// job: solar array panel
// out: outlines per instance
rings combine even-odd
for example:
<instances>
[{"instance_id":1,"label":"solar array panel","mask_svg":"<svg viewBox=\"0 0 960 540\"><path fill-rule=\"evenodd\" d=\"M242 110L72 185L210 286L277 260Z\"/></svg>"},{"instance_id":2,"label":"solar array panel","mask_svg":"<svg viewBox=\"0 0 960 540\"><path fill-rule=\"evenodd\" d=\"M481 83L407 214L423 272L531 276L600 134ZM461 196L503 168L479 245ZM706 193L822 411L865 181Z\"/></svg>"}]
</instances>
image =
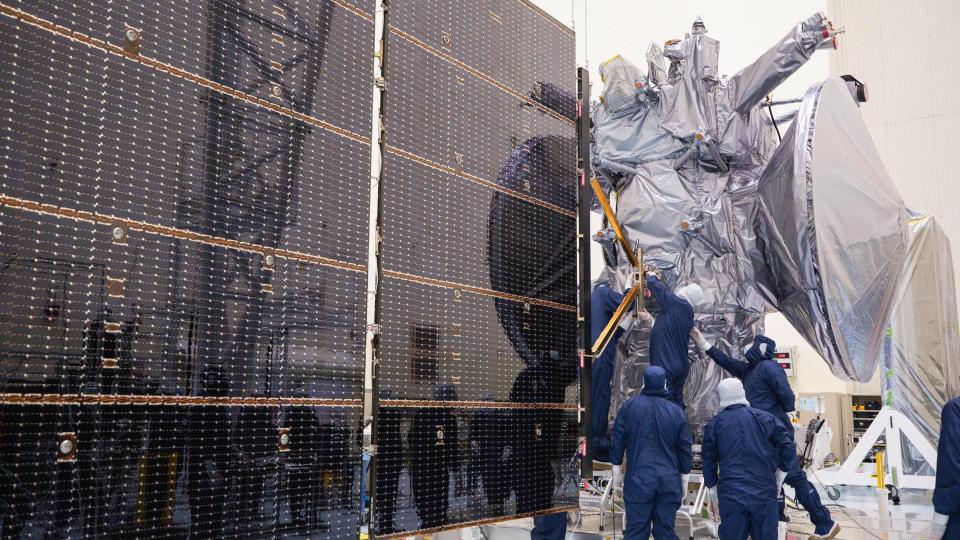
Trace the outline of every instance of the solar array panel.
<instances>
[{"instance_id":1,"label":"solar array panel","mask_svg":"<svg viewBox=\"0 0 960 540\"><path fill-rule=\"evenodd\" d=\"M0 98L4 118L0 200L0 464L3 537L279 537L356 538L359 530L359 434L363 387L371 103L368 59L373 36L373 17L354 5L327 0L83 1L32 0L0 4L3 76Z\"/></svg>"},{"instance_id":2,"label":"solar array panel","mask_svg":"<svg viewBox=\"0 0 960 540\"><path fill-rule=\"evenodd\" d=\"M362 440L367 322L374 3L366 0L0 0L2 154L0 181L0 537L265 537L356 538L361 527ZM381 207L379 358L374 534L387 537L553 512L575 506L577 433L576 168L574 41L572 32L524 0L395 0L389 7L386 136Z\"/></svg>"},{"instance_id":3,"label":"solar array panel","mask_svg":"<svg viewBox=\"0 0 960 540\"><path fill-rule=\"evenodd\" d=\"M391 2L387 40L386 152L382 182L381 319L374 523L377 536L399 537L524 516L537 516L577 505L577 341L576 278L576 162L574 42L572 32L522 0L398 0Z\"/></svg>"}]
</instances>

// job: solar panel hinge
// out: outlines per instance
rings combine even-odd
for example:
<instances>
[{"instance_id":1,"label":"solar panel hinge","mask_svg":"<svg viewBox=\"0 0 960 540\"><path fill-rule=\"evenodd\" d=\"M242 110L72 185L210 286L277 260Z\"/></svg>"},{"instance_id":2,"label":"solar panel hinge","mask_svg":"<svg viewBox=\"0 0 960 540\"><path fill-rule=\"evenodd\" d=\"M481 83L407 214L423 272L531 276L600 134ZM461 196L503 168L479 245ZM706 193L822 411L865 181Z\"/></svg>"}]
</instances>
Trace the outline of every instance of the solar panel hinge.
<instances>
[{"instance_id":1,"label":"solar panel hinge","mask_svg":"<svg viewBox=\"0 0 960 540\"><path fill-rule=\"evenodd\" d=\"M381 325L379 324L374 323L372 324L368 324L366 328L367 330L375 335L380 335L381 331Z\"/></svg>"},{"instance_id":2,"label":"solar panel hinge","mask_svg":"<svg viewBox=\"0 0 960 540\"><path fill-rule=\"evenodd\" d=\"M374 81L374 85L378 88L382 90L386 88L386 82L384 77L377 77Z\"/></svg>"}]
</instances>

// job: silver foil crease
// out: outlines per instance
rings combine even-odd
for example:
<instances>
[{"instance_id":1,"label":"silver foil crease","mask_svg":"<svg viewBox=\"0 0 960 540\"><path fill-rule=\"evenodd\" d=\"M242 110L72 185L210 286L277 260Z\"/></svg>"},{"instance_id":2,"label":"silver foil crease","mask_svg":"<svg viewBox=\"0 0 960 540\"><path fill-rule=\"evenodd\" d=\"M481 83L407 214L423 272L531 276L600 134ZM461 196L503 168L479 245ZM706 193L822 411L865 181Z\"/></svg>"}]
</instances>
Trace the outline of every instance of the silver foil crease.
<instances>
[{"instance_id":1,"label":"silver foil crease","mask_svg":"<svg viewBox=\"0 0 960 540\"><path fill-rule=\"evenodd\" d=\"M594 106L592 155L595 176L615 195L618 220L636 246L643 248L644 262L660 268L670 288L696 282L704 289L705 300L694 308L697 325L712 343L735 356L762 330L765 313L776 309L777 293L755 231L759 180L778 143L769 112L758 103L769 92L804 63L828 39L820 36L829 23L819 14L798 25L756 61L728 81L717 74L719 42L708 36L699 20L684 40L668 42L662 50L653 44L646 52L646 74L619 55L602 66L605 98ZM610 412L615 415L621 403L640 389L643 369L649 364L649 329L637 320L618 342ZM725 373L690 345L691 366L684 391L688 416L696 432L717 410L716 386ZM621 248L604 236L607 266L599 279L622 291L632 268Z\"/></svg>"},{"instance_id":2,"label":"silver foil crease","mask_svg":"<svg viewBox=\"0 0 960 540\"><path fill-rule=\"evenodd\" d=\"M884 371L881 378L884 388L884 404L898 410L908 417L935 449L938 445L942 406L960 393L960 338L955 286L950 242L934 218L928 215L914 214L909 221L909 242L903 274L895 295L894 306L884 349ZM928 465L913 447L904 443L903 456L906 475L921 473Z\"/></svg>"},{"instance_id":3,"label":"silver foil crease","mask_svg":"<svg viewBox=\"0 0 960 540\"><path fill-rule=\"evenodd\" d=\"M696 323L709 341L735 357L762 331L765 313L781 310L841 378L867 381L876 371L907 248L907 214L860 117L858 106L842 79L830 79L811 88L800 103L794 124L779 144L764 98L818 50L832 45L832 26L821 13L799 23L757 60L728 79L716 75L718 44L698 21L687 38L646 50L646 73L620 56L604 65L605 98L595 106L592 153L595 174L616 199L617 218L633 243L643 249L644 262L660 268L670 288L698 282L706 294L695 308ZM643 370L649 363L649 327L634 320L618 344L610 410L614 416L621 403L639 390ZM684 391L688 417L697 431L717 410L716 385L726 374L691 345L689 374ZM604 280L623 290L632 268L621 247L606 239Z\"/></svg>"},{"instance_id":4,"label":"silver foil crease","mask_svg":"<svg viewBox=\"0 0 960 540\"><path fill-rule=\"evenodd\" d=\"M873 376L882 352L883 341L908 243L905 206L884 166L845 82L839 78L832 78L810 88L802 101L796 118L759 180L760 208L759 232L765 257L771 271L773 297L769 299L820 354L838 377L866 382Z\"/></svg>"}]
</instances>

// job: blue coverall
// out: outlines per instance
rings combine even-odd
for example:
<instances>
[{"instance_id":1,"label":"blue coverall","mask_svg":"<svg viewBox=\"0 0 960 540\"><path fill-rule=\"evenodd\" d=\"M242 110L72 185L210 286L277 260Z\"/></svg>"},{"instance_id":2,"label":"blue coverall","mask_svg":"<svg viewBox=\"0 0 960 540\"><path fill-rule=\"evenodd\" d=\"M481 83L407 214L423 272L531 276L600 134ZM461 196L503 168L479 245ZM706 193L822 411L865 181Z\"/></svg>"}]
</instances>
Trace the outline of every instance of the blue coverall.
<instances>
[{"instance_id":1,"label":"blue coverall","mask_svg":"<svg viewBox=\"0 0 960 540\"><path fill-rule=\"evenodd\" d=\"M776 482L776 470L789 461L796 461L794 445L785 428L777 419L767 412L740 404L728 406L709 421L704 428L702 451L704 482L709 489L717 486L721 522L718 533L721 540L745 540L750 534L754 540L776 540L778 531L778 512Z\"/></svg>"},{"instance_id":2,"label":"blue coverall","mask_svg":"<svg viewBox=\"0 0 960 540\"><path fill-rule=\"evenodd\" d=\"M935 490L933 496L934 509L937 513L948 515L949 519L943 539L948 540L960 539L960 398L955 398L945 404L942 411L940 435L938 449Z\"/></svg>"},{"instance_id":3,"label":"blue coverall","mask_svg":"<svg viewBox=\"0 0 960 540\"><path fill-rule=\"evenodd\" d=\"M610 438L608 432L608 423L611 394L611 381L614 370L616 345L624 330L618 327L603 353L596 358L592 365L592 394L591 439L593 460L609 462ZM591 340L596 340L622 301L624 296L605 283L595 285L591 295Z\"/></svg>"},{"instance_id":4,"label":"blue coverall","mask_svg":"<svg viewBox=\"0 0 960 540\"><path fill-rule=\"evenodd\" d=\"M773 357L776 347L775 341L763 336L757 336L752 347L746 353L747 362L735 360L716 347L712 347L706 352L718 365L734 376L742 380L746 396L752 408L763 410L773 415L786 429L791 442L794 443L793 458L789 463L789 468L782 469L787 475L784 482L794 488L797 500L810 515L811 522L815 525L817 534L826 534L834 524L829 511L823 505L819 495L814 486L810 483L796 458L793 427L787 413L795 410L795 396L788 382L786 374ZM778 501L779 511L784 512L782 496ZM761 352L760 344L766 344L766 352Z\"/></svg>"},{"instance_id":5,"label":"blue coverall","mask_svg":"<svg viewBox=\"0 0 960 540\"><path fill-rule=\"evenodd\" d=\"M671 292L654 276L647 276L647 285L659 307L660 311L651 330L650 345L650 365L662 367L666 372L672 401L684 409L683 391L689 368L688 344L693 323L694 310L690 303Z\"/></svg>"},{"instance_id":6,"label":"blue coverall","mask_svg":"<svg viewBox=\"0 0 960 540\"><path fill-rule=\"evenodd\" d=\"M692 439L684 411L669 400L665 370L653 365L644 372L644 387L641 394L627 400L621 407L614 425L611 449L611 464L620 465L626 452L628 461L624 490L626 517L625 540L648 539L652 530L655 539L677 539L674 529L676 513L682 502L681 474L688 474L692 467Z\"/></svg>"}]
</instances>

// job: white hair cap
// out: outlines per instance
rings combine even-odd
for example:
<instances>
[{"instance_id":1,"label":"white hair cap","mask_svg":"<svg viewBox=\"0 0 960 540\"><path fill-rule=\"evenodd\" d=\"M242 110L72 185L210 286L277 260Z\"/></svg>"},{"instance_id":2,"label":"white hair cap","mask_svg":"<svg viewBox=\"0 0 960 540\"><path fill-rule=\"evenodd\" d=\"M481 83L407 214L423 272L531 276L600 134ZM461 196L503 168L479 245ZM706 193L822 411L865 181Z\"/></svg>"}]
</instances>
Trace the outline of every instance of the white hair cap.
<instances>
[{"instance_id":1,"label":"white hair cap","mask_svg":"<svg viewBox=\"0 0 960 540\"><path fill-rule=\"evenodd\" d=\"M682 298L691 304L691 306L695 307L702 302L704 298L704 294L702 289L699 285L692 283L680 288L676 290L675 294L679 297Z\"/></svg>"},{"instance_id":2,"label":"white hair cap","mask_svg":"<svg viewBox=\"0 0 960 540\"><path fill-rule=\"evenodd\" d=\"M736 378L728 378L723 380L719 383L718 390L721 410L733 405L739 404L750 405L745 396L745 392L741 381Z\"/></svg>"}]
</instances>

